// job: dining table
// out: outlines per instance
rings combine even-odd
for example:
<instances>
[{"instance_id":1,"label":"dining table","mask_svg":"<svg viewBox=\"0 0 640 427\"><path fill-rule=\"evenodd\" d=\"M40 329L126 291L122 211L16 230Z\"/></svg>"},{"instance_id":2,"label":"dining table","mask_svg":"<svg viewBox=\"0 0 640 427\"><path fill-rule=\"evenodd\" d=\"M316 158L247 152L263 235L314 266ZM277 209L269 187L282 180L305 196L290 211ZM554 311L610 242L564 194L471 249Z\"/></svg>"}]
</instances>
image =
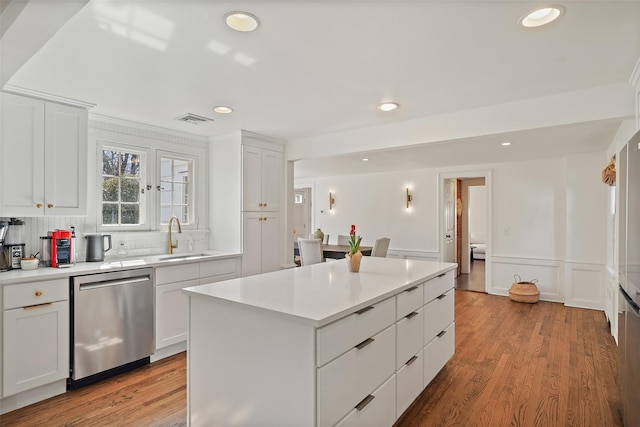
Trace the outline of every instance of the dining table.
<instances>
[{"instance_id":1,"label":"dining table","mask_svg":"<svg viewBox=\"0 0 640 427\"><path fill-rule=\"evenodd\" d=\"M349 245L327 244L322 244L323 258L339 259L343 259L347 253L349 253L350 249ZM360 246L359 250L362 254L366 256L370 256L373 248L372 246Z\"/></svg>"}]
</instances>

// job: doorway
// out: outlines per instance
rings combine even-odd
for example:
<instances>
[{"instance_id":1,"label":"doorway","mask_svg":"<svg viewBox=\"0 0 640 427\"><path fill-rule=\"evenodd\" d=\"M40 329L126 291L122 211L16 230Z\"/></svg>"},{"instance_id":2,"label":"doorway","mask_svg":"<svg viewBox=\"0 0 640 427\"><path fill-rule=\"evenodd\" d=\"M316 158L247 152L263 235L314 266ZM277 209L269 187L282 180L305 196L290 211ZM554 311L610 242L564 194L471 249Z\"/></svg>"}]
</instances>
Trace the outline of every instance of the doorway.
<instances>
[{"instance_id":1,"label":"doorway","mask_svg":"<svg viewBox=\"0 0 640 427\"><path fill-rule=\"evenodd\" d=\"M456 279L456 289L484 292L489 292L491 272L490 264L491 210L491 176L490 171L465 171L440 174L439 185L440 197L439 222L440 248L441 260L445 262L454 262L458 264Z\"/></svg>"},{"instance_id":2,"label":"doorway","mask_svg":"<svg viewBox=\"0 0 640 427\"><path fill-rule=\"evenodd\" d=\"M294 200L293 223L293 242L296 243L299 238L309 238L311 219L311 188L299 188L294 190Z\"/></svg>"}]
</instances>

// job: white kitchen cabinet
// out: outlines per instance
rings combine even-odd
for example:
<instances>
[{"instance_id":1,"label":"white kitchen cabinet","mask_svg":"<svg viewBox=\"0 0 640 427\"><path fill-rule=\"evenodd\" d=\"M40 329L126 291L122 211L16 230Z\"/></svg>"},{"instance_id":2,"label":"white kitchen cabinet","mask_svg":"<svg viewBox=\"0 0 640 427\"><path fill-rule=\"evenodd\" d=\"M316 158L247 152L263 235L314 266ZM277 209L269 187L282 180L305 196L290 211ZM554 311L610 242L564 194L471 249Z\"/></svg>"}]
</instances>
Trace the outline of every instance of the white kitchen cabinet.
<instances>
[{"instance_id":1,"label":"white kitchen cabinet","mask_svg":"<svg viewBox=\"0 0 640 427\"><path fill-rule=\"evenodd\" d=\"M3 324L2 347L3 359L2 396L5 397L67 378L69 374L69 323L68 280L61 279L16 285L6 285L3 289Z\"/></svg>"},{"instance_id":2,"label":"white kitchen cabinet","mask_svg":"<svg viewBox=\"0 0 640 427\"><path fill-rule=\"evenodd\" d=\"M283 160L281 152L256 147L248 145L243 145L243 211L247 212L250 211L275 212L280 210L280 201L282 184L283 164Z\"/></svg>"},{"instance_id":3,"label":"white kitchen cabinet","mask_svg":"<svg viewBox=\"0 0 640 427\"><path fill-rule=\"evenodd\" d=\"M243 244L242 275L246 276L279 270L280 266L279 247L280 249L280 235L279 214L275 212L251 212L243 214Z\"/></svg>"},{"instance_id":4,"label":"white kitchen cabinet","mask_svg":"<svg viewBox=\"0 0 640 427\"><path fill-rule=\"evenodd\" d=\"M188 334L188 297L181 292L182 288L234 278L239 276L238 257L218 260L211 260L194 263L156 267L155 272L155 294L156 298L155 319L156 350L185 342Z\"/></svg>"},{"instance_id":5,"label":"white kitchen cabinet","mask_svg":"<svg viewBox=\"0 0 640 427\"><path fill-rule=\"evenodd\" d=\"M0 152L0 211L4 216L87 215L87 144L88 114L85 108L60 104L6 93L1 93L2 105Z\"/></svg>"}]
</instances>

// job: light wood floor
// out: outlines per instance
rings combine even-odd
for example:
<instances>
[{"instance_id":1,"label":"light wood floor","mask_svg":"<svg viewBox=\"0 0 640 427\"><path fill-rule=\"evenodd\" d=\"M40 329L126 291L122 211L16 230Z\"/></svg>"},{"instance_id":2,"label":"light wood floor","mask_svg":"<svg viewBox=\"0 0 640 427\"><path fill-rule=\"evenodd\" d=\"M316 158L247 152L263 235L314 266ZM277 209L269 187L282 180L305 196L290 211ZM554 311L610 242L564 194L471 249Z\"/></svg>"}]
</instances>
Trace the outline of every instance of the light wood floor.
<instances>
[{"instance_id":1,"label":"light wood floor","mask_svg":"<svg viewBox=\"0 0 640 427\"><path fill-rule=\"evenodd\" d=\"M620 410L621 405L616 378L617 349L602 312L565 307L561 304L545 302L530 305L512 302L508 298L457 290L456 295L456 354L428 387L397 423L396 427L443 426L622 426ZM186 426L185 357L184 353L122 375L0 416L1 426Z\"/></svg>"}]
</instances>

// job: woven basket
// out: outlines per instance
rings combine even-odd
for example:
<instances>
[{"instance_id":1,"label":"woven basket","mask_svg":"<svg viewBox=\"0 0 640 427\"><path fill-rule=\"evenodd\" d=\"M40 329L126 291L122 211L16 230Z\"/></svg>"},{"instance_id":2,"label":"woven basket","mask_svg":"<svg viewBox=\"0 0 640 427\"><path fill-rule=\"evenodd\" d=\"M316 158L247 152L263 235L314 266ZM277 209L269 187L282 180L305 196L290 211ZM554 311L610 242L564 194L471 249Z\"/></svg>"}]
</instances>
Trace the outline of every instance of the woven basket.
<instances>
[{"instance_id":1,"label":"woven basket","mask_svg":"<svg viewBox=\"0 0 640 427\"><path fill-rule=\"evenodd\" d=\"M535 283L537 283L537 278L530 281L522 281L519 275L514 276L515 281L509 291L509 295L510 299L517 302L528 303L534 303L538 302L540 293Z\"/></svg>"}]
</instances>

